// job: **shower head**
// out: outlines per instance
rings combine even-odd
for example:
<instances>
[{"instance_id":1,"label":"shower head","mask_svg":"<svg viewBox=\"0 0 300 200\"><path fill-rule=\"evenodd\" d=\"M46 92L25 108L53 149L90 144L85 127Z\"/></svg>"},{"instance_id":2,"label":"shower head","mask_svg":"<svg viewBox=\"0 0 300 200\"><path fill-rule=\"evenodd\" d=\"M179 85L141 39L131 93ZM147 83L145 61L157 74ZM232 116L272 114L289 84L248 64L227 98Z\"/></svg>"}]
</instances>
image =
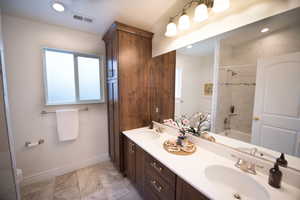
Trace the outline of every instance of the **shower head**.
<instances>
[{"instance_id":1,"label":"shower head","mask_svg":"<svg viewBox=\"0 0 300 200\"><path fill-rule=\"evenodd\" d=\"M232 71L232 76L234 76L238 74L237 72Z\"/></svg>"},{"instance_id":2,"label":"shower head","mask_svg":"<svg viewBox=\"0 0 300 200\"><path fill-rule=\"evenodd\" d=\"M238 73L232 70L229 69L226 71L231 73L231 76L234 76L238 74Z\"/></svg>"}]
</instances>

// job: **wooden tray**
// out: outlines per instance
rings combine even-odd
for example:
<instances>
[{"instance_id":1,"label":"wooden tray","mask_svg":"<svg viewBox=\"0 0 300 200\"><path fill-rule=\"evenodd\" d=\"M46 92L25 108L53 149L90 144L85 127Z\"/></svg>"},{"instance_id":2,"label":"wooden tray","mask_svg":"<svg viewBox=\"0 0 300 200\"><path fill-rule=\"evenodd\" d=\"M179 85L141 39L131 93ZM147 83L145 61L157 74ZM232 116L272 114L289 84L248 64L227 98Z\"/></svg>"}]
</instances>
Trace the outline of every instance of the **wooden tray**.
<instances>
[{"instance_id":1,"label":"wooden tray","mask_svg":"<svg viewBox=\"0 0 300 200\"><path fill-rule=\"evenodd\" d=\"M179 155L190 155L194 153L196 150L197 148L193 143L194 147L194 148L192 152L188 152L184 151L181 149L179 150L181 151L173 151L169 150L169 146L166 144L166 140L163 144L164 149L168 152L172 154ZM189 143L193 144L190 142L189 142ZM182 147L178 146L180 148Z\"/></svg>"}]
</instances>

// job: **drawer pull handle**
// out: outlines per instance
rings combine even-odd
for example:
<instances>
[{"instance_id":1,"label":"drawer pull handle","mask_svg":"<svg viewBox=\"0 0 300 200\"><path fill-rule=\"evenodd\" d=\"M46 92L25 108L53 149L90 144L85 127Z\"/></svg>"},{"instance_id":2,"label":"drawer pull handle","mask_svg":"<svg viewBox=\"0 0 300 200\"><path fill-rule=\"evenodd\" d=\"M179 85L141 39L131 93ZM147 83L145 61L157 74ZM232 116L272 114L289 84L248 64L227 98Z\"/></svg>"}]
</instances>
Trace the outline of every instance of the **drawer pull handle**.
<instances>
[{"instance_id":1,"label":"drawer pull handle","mask_svg":"<svg viewBox=\"0 0 300 200\"><path fill-rule=\"evenodd\" d=\"M162 168L158 166L157 166L156 162L152 162L151 165L153 168L160 172L162 171Z\"/></svg>"},{"instance_id":2,"label":"drawer pull handle","mask_svg":"<svg viewBox=\"0 0 300 200\"><path fill-rule=\"evenodd\" d=\"M134 144L133 143L129 143L130 148L130 152L132 153L136 152L134 150Z\"/></svg>"},{"instance_id":3,"label":"drawer pull handle","mask_svg":"<svg viewBox=\"0 0 300 200\"><path fill-rule=\"evenodd\" d=\"M152 180L151 183L158 192L161 192L163 188L159 185L157 183L155 180Z\"/></svg>"}]
</instances>

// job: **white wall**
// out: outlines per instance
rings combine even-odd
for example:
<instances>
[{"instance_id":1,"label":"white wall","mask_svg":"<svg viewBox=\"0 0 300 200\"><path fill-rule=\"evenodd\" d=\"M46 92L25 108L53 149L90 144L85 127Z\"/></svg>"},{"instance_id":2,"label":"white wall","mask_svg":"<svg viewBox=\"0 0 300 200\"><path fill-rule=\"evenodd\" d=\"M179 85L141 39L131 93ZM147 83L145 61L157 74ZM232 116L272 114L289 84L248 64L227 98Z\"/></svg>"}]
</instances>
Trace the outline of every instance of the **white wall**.
<instances>
[{"instance_id":1,"label":"white wall","mask_svg":"<svg viewBox=\"0 0 300 200\"><path fill-rule=\"evenodd\" d=\"M204 40L223 33L254 22L289 10L300 6L300 0L246 0L231 0L231 7L225 12L217 14L212 12L209 13L209 19L202 23L192 23L189 30L179 33L176 37L168 38L164 36L166 25L169 21L169 17L174 16L178 12L182 10L182 7L185 1L178 0L178 3L168 10L164 16L162 16L154 26L152 31L155 33L153 41L153 56L155 56L177 49L196 42ZM190 14L191 20L193 16L192 11Z\"/></svg>"},{"instance_id":2,"label":"white wall","mask_svg":"<svg viewBox=\"0 0 300 200\"><path fill-rule=\"evenodd\" d=\"M53 25L45 24L25 19L4 15L3 18L3 28L8 85L12 124L12 130L15 140L15 149L16 153L17 167L22 169L25 177L28 181L32 181L52 175L56 175L72 169L96 162L103 159L107 159L108 149L108 142L106 108L106 104L100 104L88 105L89 111L80 112L80 133L79 138L75 141L62 143L58 142L58 138L56 130L56 119L54 114L50 114L42 116L40 112L45 109L50 111L59 108L75 107L73 108L85 107L86 105L75 106L47 107L44 104L44 96L42 70L42 47L47 47L70 50L79 52L103 55L104 49L104 45L101 39L98 35L78 31ZM30 141L34 142L42 138L46 141L44 144L34 148L29 149L24 147L25 141Z\"/></svg>"},{"instance_id":3,"label":"white wall","mask_svg":"<svg viewBox=\"0 0 300 200\"><path fill-rule=\"evenodd\" d=\"M0 49L1 63L0 68L1 66L0 83L0 195L1 199L13 200L17 200L17 190L16 186L15 177L13 171L15 168L15 162L13 153L13 149L11 149L11 139L12 139L7 130L7 122L6 118L7 108L6 106L7 98L3 95L7 93L5 81L5 68L3 56L3 52L4 48L3 48L2 25L2 14L0 8Z\"/></svg>"},{"instance_id":4,"label":"white wall","mask_svg":"<svg viewBox=\"0 0 300 200\"><path fill-rule=\"evenodd\" d=\"M175 111L176 115L185 114L189 116L197 112L206 112L211 113L211 102L212 96L204 96L204 83L213 83L213 55L205 56L193 56L181 54L177 52L176 55L176 68L182 68L182 103L176 103L175 107Z\"/></svg>"}]
</instances>

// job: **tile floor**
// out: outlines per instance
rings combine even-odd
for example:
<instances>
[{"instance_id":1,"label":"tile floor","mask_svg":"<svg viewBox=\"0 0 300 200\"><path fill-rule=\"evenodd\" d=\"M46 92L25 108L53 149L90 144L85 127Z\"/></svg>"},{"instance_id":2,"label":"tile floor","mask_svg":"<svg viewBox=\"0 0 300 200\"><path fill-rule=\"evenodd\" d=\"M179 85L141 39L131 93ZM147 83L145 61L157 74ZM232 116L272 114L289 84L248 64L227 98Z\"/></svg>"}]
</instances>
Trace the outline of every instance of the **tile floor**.
<instances>
[{"instance_id":1,"label":"tile floor","mask_svg":"<svg viewBox=\"0 0 300 200\"><path fill-rule=\"evenodd\" d=\"M116 170L111 162L103 162L98 164L62 175L49 180L24 186L21 189L22 200L143 200L139 195L135 189L126 178L125 178Z\"/></svg>"}]
</instances>

